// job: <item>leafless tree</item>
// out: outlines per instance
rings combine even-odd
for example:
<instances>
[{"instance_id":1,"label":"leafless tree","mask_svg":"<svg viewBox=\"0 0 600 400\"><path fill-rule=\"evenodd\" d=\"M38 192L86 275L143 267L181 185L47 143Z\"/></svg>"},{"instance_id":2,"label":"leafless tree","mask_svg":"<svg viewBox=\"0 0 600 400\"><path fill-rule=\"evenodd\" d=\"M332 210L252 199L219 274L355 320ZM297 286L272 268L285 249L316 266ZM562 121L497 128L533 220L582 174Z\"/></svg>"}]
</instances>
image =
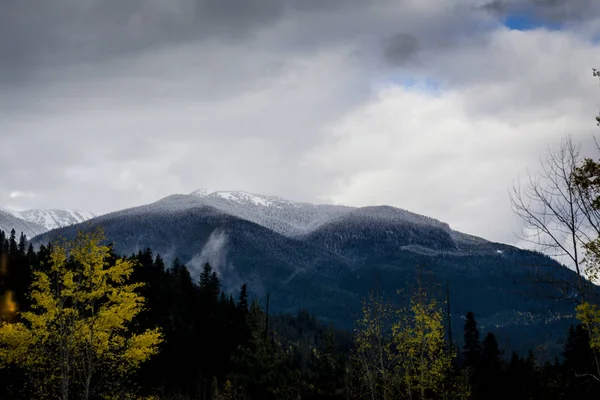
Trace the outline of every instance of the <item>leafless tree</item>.
<instances>
[{"instance_id":1,"label":"leafless tree","mask_svg":"<svg viewBox=\"0 0 600 400\"><path fill-rule=\"evenodd\" d=\"M577 168L583 161L580 157L580 146L574 144L569 136L562 140L559 150L549 150L545 158L541 159L541 172L534 176L529 176L527 184L523 187L516 185L511 192L511 204L514 211L525 223L525 232L520 239L533 244L540 250L549 255L570 261L577 274L577 281L575 289L577 293L577 302L583 303L592 292L588 290L592 285L584 276L585 270L583 247L600 234L600 214L592 205L590 196L583 192L579 186L575 184L574 177ZM558 281L550 274L538 281L551 284L565 292L573 290L573 285L565 280ZM597 378L600 377L600 359L597 352L593 352L597 371Z\"/></svg>"},{"instance_id":2,"label":"leafless tree","mask_svg":"<svg viewBox=\"0 0 600 400\"><path fill-rule=\"evenodd\" d=\"M526 183L523 187L520 182L511 189L510 197L513 210L524 222L525 228L520 238L525 241L532 244L539 250L549 255L569 262L578 275L576 287L579 302L585 299L589 282L584 278L583 255L582 247L600 233L600 214L589 204L589 198L585 196L574 183L573 176L582 159L580 157L580 146L574 144L571 138L567 136L562 141L558 150L549 149L545 157L541 159L541 169L537 175L529 175ZM560 282L561 287L565 289L565 282Z\"/></svg>"}]
</instances>

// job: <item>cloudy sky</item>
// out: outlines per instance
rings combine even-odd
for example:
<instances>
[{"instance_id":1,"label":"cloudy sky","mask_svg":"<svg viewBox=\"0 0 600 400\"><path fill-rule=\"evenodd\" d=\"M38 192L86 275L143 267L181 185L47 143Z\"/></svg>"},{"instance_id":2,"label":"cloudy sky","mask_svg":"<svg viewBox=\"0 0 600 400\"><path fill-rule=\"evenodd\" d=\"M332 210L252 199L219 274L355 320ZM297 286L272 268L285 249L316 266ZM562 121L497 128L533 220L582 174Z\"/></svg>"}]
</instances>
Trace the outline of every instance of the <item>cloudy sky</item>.
<instances>
[{"instance_id":1,"label":"cloudy sky","mask_svg":"<svg viewBox=\"0 0 600 400\"><path fill-rule=\"evenodd\" d=\"M593 0L70 0L30 1L2 0L0 10L0 206L17 208L74 208L102 213L150 202L173 193L187 193L199 188L250 191L303 201L355 205L389 204L441 219L456 229L503 242L514 243L521 224L510 209L508 190L518 177L537 168L539 156L549 146L555 146L566 133L588 146L599 130L593 118L600 109L600 88L591 68L600 66L600 2Z\"/></svg>"}]
</instances>

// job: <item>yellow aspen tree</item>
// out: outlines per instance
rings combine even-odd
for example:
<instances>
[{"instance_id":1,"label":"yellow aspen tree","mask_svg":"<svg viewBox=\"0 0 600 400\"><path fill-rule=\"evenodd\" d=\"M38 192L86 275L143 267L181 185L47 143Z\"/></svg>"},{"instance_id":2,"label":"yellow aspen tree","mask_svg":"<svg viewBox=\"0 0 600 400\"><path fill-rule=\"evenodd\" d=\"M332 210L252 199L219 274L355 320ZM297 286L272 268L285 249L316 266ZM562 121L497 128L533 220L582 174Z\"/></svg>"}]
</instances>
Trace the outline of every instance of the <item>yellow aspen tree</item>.
<instances>
[{"instance_id":1,"label":"yellow aspen tree","mask_svg":"<svg viewBox=\"0 0 600 400\"><path fill-rule=\"evenodd\" d=\"M586 252L583 262L585 269L583 273L588 280L595 284L600 283L600 160L594 160L586 157L577 167L571 177L579 200L579 207L583 210L588 222L586 235L583 241ZM576 308L576 314L589 334L589 341L594 357L596 368L595 379L600 381L600 306L585 293L580 295L581 303ZM593 68L593 76L600 78L600 71ZM596 120L600 126L600 116L596 116ZM595 142L599 151L600 149L599 143Z\"/></svg>"},{"instance_id":2,"label":"yellow aspen tree","mask_svg":"<svg viewBox=\"0 0 600 400\"><path fill-rule=\"evenodd\" d=\"M48 268L34 272L34 281L31 288L32 311L20 313L20 322L15 323L3 322L0 326L0 365L13 364L19 366L36 378L40 389L40 397L67 399L71 396L88 400L91 396L109 398L120 392L119 385L124 378L157 352L162 339L162 333L157 329L136 333L130 332L129 325L134 318L143 308L144 298L136 292L141 283L130 283L129 278L135 266L133 261L111 257L109 246L102 245L104 238L102 230L91 233L79 233L74 241L53 245Z\"/></svg>"},{"instance_id":3,"label":"yellow aspen tree","mask_svg":"<svg viewBox=\"0 0 600 400\"><path fill-rule=\"evenodd\" d=\"M576 308L576 314L578 318L589 333L589 338L590 348L595 352L600 352L600 306L585 299ZM592 282L600 282L600 238L597 238L585 244L586 254L584 261L586 278ZM600 380L600 375L595 378Z\"/></svg>"},{"instance_id":4,"label":"yellow aspen tree","mask_svg":"<svg viewBox=\"0 0 600 400\"><path fill-rule=\"evenodd\" d=\"M434 299L428 299L424 290L420 289L411 300L410 306L399 311L399 317L393 328L393 338L399 357L397 371L405 393L405 398L412 400L417 399L441 398L449 388L445 385L452 370L452 355L448 352L444 336L444 330L442 310Z\"/></svg>"},{"instance_id":5,"label":"yellow aspen tree","mask_svg":"<svg viewBox=\"0 0 600 400\"><path fill-rule=\"evenodd\" d=\"M394 315L392 306L380 296L372 292L363 305L361 318L358 322L358 327L355 332L356 348L353 358L356 369L358 386L354 391L355 397L360 399L367 398L373 400L377 399L388 400L395 399L395 384L394 373L397 357L393 347L391 335L391 327Z\"/></svg>"}]
</instances>

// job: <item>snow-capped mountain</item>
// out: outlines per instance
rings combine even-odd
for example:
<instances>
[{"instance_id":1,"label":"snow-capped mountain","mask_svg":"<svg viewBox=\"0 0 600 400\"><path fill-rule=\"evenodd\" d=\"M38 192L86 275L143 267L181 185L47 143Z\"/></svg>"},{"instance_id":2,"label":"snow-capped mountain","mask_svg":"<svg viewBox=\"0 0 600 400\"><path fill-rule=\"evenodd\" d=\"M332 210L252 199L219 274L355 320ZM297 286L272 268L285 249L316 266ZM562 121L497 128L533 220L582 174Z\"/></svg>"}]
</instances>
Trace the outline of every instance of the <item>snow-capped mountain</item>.
<instances>
[{"instance_id":1,"label":"snow-capped mountain","mask_svg":"<svg viewBox=\"0 0 600 400\"><path fill-rule=\"evenodd\" d=\"M57 237L74 238L78 231L102 228L118 254L132 254L149 248L170 264L176 257L187 266L196 279L206 261L218 271L224 289L233 293L244 282L262 299L268 293L276 300L276 311L293 312L302 307L341 326L350 327L356 318L363 298L375 287L386 293L411 292L417 279L426 279L431 288L447 288L451 291L453 308L458 311L473 310L482 324L495 327L498 337L510 338L527 349L534 345L528 341L538 330L563 332L571 321L559 319L573 308L541 299L532 299L520 294L529 289L533 265L546 265L558 281L576 281L574 272L542 255L454 231L446 223L390 206L356 207L308 204L244 192L199 190L190 193L169 196L154 203L106 214L87 222L42 234L31 240L36 247ZM455 319L453 329L461 330L461 320ZM522 314L531 317L525 322L520 319Z\"/></svg>"},{"instance_id":2,"label":"snow-capped mountain","mask_svg":"<svg viewBox=\"0 0 600 400\"><path fill-rule=\"evenodd\" d=\"M2 209L0 212L0 230L10 232L13 228L19 235L22 231L27 237L31 238L47 231L72 225L83 222L96 217L96 214L89 212L74 210L42 209L33 209L20 211L9 209Z\"/></svg>"},{"instance_id":3,"label":"snow-capped mountain","mask_svg":"<svg viewBox=\"0 0 600 400\"><path fill-rule=\"evenodd\" d=\"M218 198L232 201L241 204L269 207L277 207L279 208L287 206L296 206L302 203L300 203L288 200L275 196L269 196L253 194L241 191L212 191L205 189L198 189L189 195L204 198Z\"/></svg>"},{"instance_id":4,"label":"snow-capped mountain","mask_svg":"<svg viewBox=\"0 0 600 400\"><path fill-rule=\"evenodd\" d=\"M204 189L199 189L187 195L175 195L167 197L153 204L156 206L160 205L167 210L181 210L205 205L213 207L228 214L253 222L289 237L298 237L308 234L326 223L351 215L356 217L361 216L372 218L399 220L425 225L435 225L449 229L448 225L434 219L392 207L373 207L359 208L339 205L315 204L297 202L274 196L259 195L241 191L212 191Z\"/></svg>"},{"instance_id":5,"label":"snow-capped mountain","mask_svg":"<svg viewBox=\"0 0 600 400\"><path fill-rule=\"evenodd\" d=\"M11 211L0 209L0 230L8 234L14 229L17 235L24 234L29 238L31 238L39 234L46 232L48 229L41 225L33 222L31 222L14 215Z\"/></svg>"},{"instance_id":6,"label":"snow-capped mountain","mask_svg":"<svg viewBox=\"0 0 600 400\"><path fill-rule=\"evenodd\" d=\"M98 216L94 213L76 210L40 209L32 209L19 212L13 212L15 216L25 220L31 222L44 226L48 230L59 228L87 221Z\"/></svg>"},{"instance_id":7,"label":"snow-capped mountain","mask_svg":"<svg viewBox=\"0 0 600 400\"><path fill-rule=\"evenodd\" d=\"M329 205L317 205L292 201L278 197L261 195L238 191L210 191L201 189L193 192L189 195L189 199L192 204L207 205L224 212L258 224L290 237L306 234L327 222L351 211L352 207ZM167 198L162 200L167 204L172 201L179 202L180 199Z\"/></svg>"}]
</instances>

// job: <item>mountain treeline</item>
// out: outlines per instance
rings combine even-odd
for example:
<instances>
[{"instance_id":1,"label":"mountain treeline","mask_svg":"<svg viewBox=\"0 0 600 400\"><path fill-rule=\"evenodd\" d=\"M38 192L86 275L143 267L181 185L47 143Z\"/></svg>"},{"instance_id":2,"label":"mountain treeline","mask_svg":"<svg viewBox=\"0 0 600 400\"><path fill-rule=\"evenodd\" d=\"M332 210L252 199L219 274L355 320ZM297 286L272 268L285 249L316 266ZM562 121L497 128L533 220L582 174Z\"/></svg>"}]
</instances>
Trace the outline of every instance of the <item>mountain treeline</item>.
<instances>
[{"instance_id":1,"label":"mountain treeline","mask_svg":"<svg viewBox=\"0 0 600 400\"><path fill-rule=\"evenodd\" d=\"M216 400L225 399L267 400L272 399L420 399L596 399L600 388L594 377L594 364L588 336L582 326L573 326L565 335L563 355L552 362L539 363L533 350L526 354L504 354L492 332L481 338L475 316L468 310L453 310L465 315L463 348L456 349L449 339L447 306L430 295L425 287L415 285L409 306L398 307L389 299L374 292L365 300L362 315L351 334L317 322L316 317L303 310L294 315L269 312L277 298L250 299L247 285L242 285L237 293L224 293L217 271L206 263L198 279L193 279L187 267L178 260L167 266L161 257L148 249L126 257L116 256L111 246L83 243L73 251L70 259L51 244L34 251L22 234L18 239L14 231L8 236L0 232L0 287L2 319L0 334L0 399L67 398L51 392L40 393L30 364L16 362L27 355L11 355L10 327L29 319L31 329L41 317L40 302L50 300L39 293L56 293L51 283L42 288L40 278L62 271L63 282L74 282L78 272L97 262L99 276L106 271L131 271L127 279L111 278L120 284L104 287L93 307L110 304L118 288L131 288L146 301L132 312L127 331L117 324L111 336L143 337L144 332L161 332L155 351L146 346L147 354L131 374L120 376L107 375L116 357L110 356L108 364L96 368L90 381L110 387L112 397L102 392L79 392L75 385L80 379L75 373L71 379L71 398L125 398L135 392L135 398ZM93 326L93 312L81 307L80 319ZM123 295L119 306L124 309L132 308L129 295ZM111 376L111 386L101 382L103 376ZM95 291L82 289L82 300ZM73 360L73 371L78 369Z\"/></svg>"}]
</instances>

